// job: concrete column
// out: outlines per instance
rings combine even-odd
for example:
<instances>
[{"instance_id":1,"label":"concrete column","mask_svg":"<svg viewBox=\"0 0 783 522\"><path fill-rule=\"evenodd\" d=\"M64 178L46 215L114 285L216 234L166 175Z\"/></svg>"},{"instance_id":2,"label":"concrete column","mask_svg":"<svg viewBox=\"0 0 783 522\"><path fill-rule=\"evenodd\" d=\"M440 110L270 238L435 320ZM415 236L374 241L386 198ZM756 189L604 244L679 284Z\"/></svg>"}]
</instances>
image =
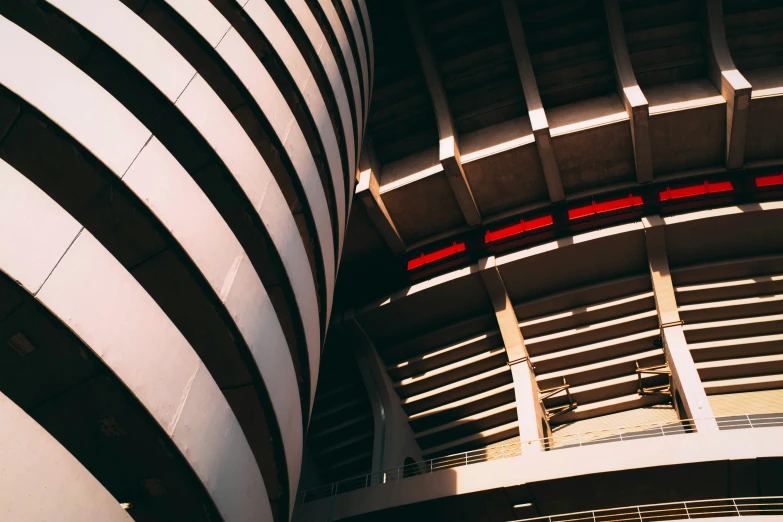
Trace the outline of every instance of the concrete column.
<instances>
[{"instance_id":1,"label":"concrete column","mask_svg":"<svg viewBox=\"0 0 783 522\"><path fill-rule=\"evenodd\" d=\"M423 25L420 18L418 3L414 0L405 0L404 5L407 18L412 37L433 105L439 136L439 158L464 217L467 224L473 226L481 223L481 215L464 172L462 165L458 141L457 131L454 125L445 90Z\"/></svg>"},{"instance_id":2,"label":"concrete column","mask_svg":"<svg viewBox=\"0 0 783 522\"><path fill-rule=\"evenodd\" d=\"M384 239L393 254L398 254L406 251L406 246L385 206L379 191L380 185L381 167L374 150L371 139L367 138L363 147L360 165L360 179L356 187L356 195L363 203L370 219Z\"/></svg>"},{"instance_id":3,"label":"concrete column","mask_svg":"<svg viewBox=\"0 0 783 522\"><path fill-rule=\"evenodd\" d=\"M545 413L539 398L539 390L533 369L528 356L518 321L500 274L496 266L495 257L492 256L479 261L479 270L492 302L507 355L513 378L520 435L521 442L533 441L545 437L544 426ZM530 444L530 449L541 451L543 449L539 443Z\"/></svg>"},{"instance_id":4,"label":"concrete column","mask_svg":"<svg viewBox=\"0 0 783 522\"><path fill-rule=\"evenodd\" d=\"M350 340L349 345L355 357L372 405L374 424L374 436L372 466L372 472L374 473L404 465L405 458L409 457L417 461L423 460L421 451L414 434L408 422L408 417L401 405L399 398L387 373L383 362L369 337L350 310L345 316L341 325L343 331Z\"/></svg>"},{"instance_id":5,"label":"concrete column","mask_svg":"<svg viewBox=\"0 0 783 522\"><path fill-rule=\"evenodd\" d=\"M618 83L618 90L630 119L634 151L637 179L639 183L652 182L653 176L651 150L649 131L649 105L636 80L628 51L623 22L618 0L604 0L604 7L613 55L615 67L615 72Z\"/></svg>"},{"instance_id":6,"label":"concrete column","mask_svg":"<svg viewBox=\"0 0 783 522\"><path fill-rule=\"evenodd\" d=\"M516 0L502 0L502 5L522 87L534 136L551 201L556 202L564 199L564 192L558 166L553 147L551 134L537 85L518 10Z\"/></svg>"},{"instance_id":7,"label":"concrete column","mask_svg":"<svg viewBox=\"0 0 783 522\"><path fill-rule=\"evenodd\" d=\"M34 522L52 521L73 522L88 520L97 520L109 522L131 522L131 518L120 505L123 499L116 499L62 446L47 432L6 396L0 394L0 467L0 520Z\"/></svg>"},{"instance_id":8,"label":"concrete column","mask_svg":"<svg viewBox=\"0 0 783 522\"><path fill-rule=\"evenodd\" d=\"M666 359L672 373L673 394L677 392L685 411L679 415L695 420L697 431L714 431L718 429L713 413L685 338L678 310L667 257L664 224L660 216L643 217L648 259Z\"/></svg>"},{"instance_id":9,"label":"concrete column","mask_svg":"<svg viewBox=\"0 0 783 522\"><path fill-rule=\"evenodd\" d=\"M707 54L708 76L726 101L727 110L726 129L726 147L725 160L727 169L735 169L743 167L752 89L750 84L737 69L732 59L726 38L722 4L722 0L705 0L706 4L705 13L705 31L709 47Z\"/></svg>"}]
</instances>

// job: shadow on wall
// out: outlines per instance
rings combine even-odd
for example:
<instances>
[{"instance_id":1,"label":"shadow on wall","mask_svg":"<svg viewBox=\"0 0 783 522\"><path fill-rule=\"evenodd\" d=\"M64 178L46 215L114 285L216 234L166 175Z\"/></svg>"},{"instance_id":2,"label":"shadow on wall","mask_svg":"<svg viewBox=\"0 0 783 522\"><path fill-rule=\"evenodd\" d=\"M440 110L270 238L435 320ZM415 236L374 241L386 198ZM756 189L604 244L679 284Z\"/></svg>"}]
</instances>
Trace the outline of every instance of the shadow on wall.
<instances>
[{"instance_id":1,"label":"shadow on wall","mask_svg":"<svg viewBox=\"0 0 783 522\"><path fill-rule=\"evenodd\" d=\"M410 457L406 457L404 461L403 470L403 478L413 477L421 474L421 470L418 465L414 459Z\"/></svg>"}]
</instances>

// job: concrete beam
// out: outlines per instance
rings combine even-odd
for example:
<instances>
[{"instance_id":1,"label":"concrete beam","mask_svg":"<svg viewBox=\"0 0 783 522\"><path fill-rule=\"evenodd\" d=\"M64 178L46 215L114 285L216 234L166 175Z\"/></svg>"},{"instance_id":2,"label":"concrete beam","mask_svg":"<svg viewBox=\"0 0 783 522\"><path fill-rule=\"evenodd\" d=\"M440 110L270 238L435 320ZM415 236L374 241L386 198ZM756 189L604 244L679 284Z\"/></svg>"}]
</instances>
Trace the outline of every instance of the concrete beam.
<instances>
[{"instance_id":1,"label":"concrete beam","mask_svg":"<svg viewBox=\"0 0 783 522\"><path fill-rule=\"evenodd\" d=\"M710 46L707 53L708 63L708 74L710 79L726 101L727 112L726 123L726 168L731 169L740 168L743 164L744 160L751 94L751 85L737 69L732 59L726 38L721 0L706 0L705 34Z\"/></svg>"},{"instance_id":2,"label":"concrete beam","mask_svg":"<svg viewBox=\"0 0 783 522\"><path fill-rule=\"evenodd\" d=\"M479 260L478 266L487 291L491 299L511 369L514 386L520 437L521 441L531 441L545 437L544 422L545 416L539 396L539 390L536 379L514 309L495 263L495 256ZM542 447L538 444L531 444L529 448L541 451Z\"/></svg>"},{"instance_id":3,"label":"concrete beam","mask_svg":"<svg viewBox=\"0 0 783 522\"><path fill-rule=\"evenodd\" d=\"M408 23L420 63L434 108L439 135L439 160L446 174L462 213L467 224L473 226L481 223L481 216L463 168L458 143L458 138L449 107L447 98L429 42L420 15L416 0L406 0L404 4Z\"/></svg>"},{"instance_id":4,"label":"concrete beam","mask_svg":"<svg viewBox=\"0 0 783 522\"><path fill-rule=\"evenodd\" d=\"M350 310L340 325L343 331L350 339L350 348L353 352L371 402L375 427L372 458L372 472L376 473L404 465L405 459L409 457L416 461L422 461L422 450L416 441L415 435L408 422L408 416L404 411L392 382L386 371L385 366L371 340Z\"/></svg>"},{"instance_id":5,"label":"concrete beam","mask_svg":"<svg viewBox=\"0 0 783 522\"><path fill-rule=\"evenodd\" d=\"M672 373L672 382L674 390L679 397L685 410L679 415L695 420L697 431L714 431L718 429L710 404L685 338L678 310L667 257L664 222L658 215L643 218L648 259L654 293L666 358Z\"/></svg>"},{"instance_id":6,"label":"concrete beam","mask_svg":"<svg viewBox=\"0 0 783 522\"><path fill-rule=\"evenodd\" d=\"M360 162L360 178L356 188L356 195L363 203L370 219L384 239L392 252L398 254L406 251L406 246L380 196L380 180L381 168L374 151L372 141L368 138L364 145Z\"/></svg>"},{"instance_id":7,"label":"concrete beam","mask_svg":"<svg viewBox=\"0 0 783 522\"><path fill-rule=\"evenodd\" d=\"M653 175L649 127L649 105L636 80L628 51L623 22L619 6L618 0L604 0L604 6L614 61L616 78L618 83L618 90L631 122L631 127L636 168L637 181L641 183L652 182Z\"/></svg>"},{"instance_id":8,"label":"concrete beam","mask_svg":"<svg viewBox=\"0 0 783 522\"><path fill-rule=\"evenodd\" d=\"M550 130L538 89L517 6L516 0L502 0L503 9L521 82L530 120L546 181L551 202L556 202L564 199L564 192L557 162L554 151Z\"/></svg>"}]
</instances>

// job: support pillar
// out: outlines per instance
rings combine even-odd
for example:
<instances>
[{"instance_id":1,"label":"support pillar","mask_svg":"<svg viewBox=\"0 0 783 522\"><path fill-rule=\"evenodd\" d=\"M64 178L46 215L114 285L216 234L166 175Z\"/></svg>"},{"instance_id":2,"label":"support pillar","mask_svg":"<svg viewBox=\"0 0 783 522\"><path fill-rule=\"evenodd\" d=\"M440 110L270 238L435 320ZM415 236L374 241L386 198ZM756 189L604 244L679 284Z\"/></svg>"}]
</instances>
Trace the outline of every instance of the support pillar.
<instances>
[{"instance_id":1,"label":"support pillar","mask_svg":"<svg viewBox=\"0 0 783 522\"><path fill-rule=\"evenodd\" d=\"M419 3L415 0L404 0L404 6L410 31L432 103L435 114L439 137L439 159L446 175L466 223L470 226L480 225L482 218L463 168L461 158L458 141L457 130L454 124L446 93L431 48L419 11Z\"/></svg>"},{"instance_id":2,"label":"support pillar","mask_svg":"<svg viewBox=\"0 0 783 522\"><path fill-rule=\"evenodd\" d=\"M344 316L341 328L355 357L372 405L374 424L374 436L372 462L372 473L376 473L403 465L406 458L410 457L417 462L423 460L420 447L416 441L415 435L408 422L408 417L403 409L398 396L389 377L384 364L372 342L351 311Z\"/></svg>"},{"instance_id":3,"label":"support pillar","mask_svg":"<svg viewBox=\"0 0 783 522\"><path fill-rule=\"evenodd\" d=\"M636 169L637 181L641 183L651 182L653 178L652 160L649 130L649 104L637 82L629 55L623 22L618 0L604 0L604 7L613 55L618 86L618 90L630 119Z\"/></svg>"},{"instance_id":4,"label":"support pillar","mask_svg":"<svg viewBox=\"0 0 783 522\"><path fill-rule=\"evenodd\" d=\"M516 315L495 262L495 256L479 260L479 270L488 293L491 299L508 358L508 363L511 369L514 386L520 438L523 443L546 437L545 428L545 415L539 396L539 390ZM543 451L542 446L537 443L529 445L531 450Z\"/></svg>"},{"instance_id":5,"label":"support pillar","mask_svg":"<svg viewBox=\"0 0 783 522\"><path fill-rule=\"evenodd\" d=\"M399 254L405 252L406 246L395 225L380 195L380 183L381 167L376 157L372 141L367 137L362 153L360 164L360 178L356 188L356 195L363 203L370 219L387 244L393 254Z\"/></svg>"},{"instance_id":6,"label":"support pillar","mask_svg":"<svg viewBox=\"0 0 783 522\"><path fill-rule=\"evenodd\" d=\"M726 38L722 4L722 0L705 0L705 32L709 46L707 55L708 75L711 81L720 92L726 101L727 110L726 121L726 142L725 161L727 169L737 169L743 166L750 109L752 87L742 74L738 71L732 59Z\"/></svg>"},{"instance_id":7,"label":"support pillar","mask_svg":"<svg viewBox=\"0 0 783 522\"><path fill-rule=\"evenodd\" d=\"M694 419L697 431L716 431L718 428L707 396L687 344L678 310L670 273L666 248L664 223L660 216L651 216L643 218L648 259L666 360L672 373L672 397L678 397L684 410L679 412L681 417Z\"/></svg>"},{"instance_id":8,"label":"support pillar","mask_svg":"<svg viewBox=\"0 0 783 522\"><path fill-rule=\"evenodd\" d=\"M533 132L546 182L551 202L562 201L565 197L558 165L553 146L550 129L538 88L517 5L516 0L502 0L502 5L512 46Z\"/></svg>"}]
</instances>

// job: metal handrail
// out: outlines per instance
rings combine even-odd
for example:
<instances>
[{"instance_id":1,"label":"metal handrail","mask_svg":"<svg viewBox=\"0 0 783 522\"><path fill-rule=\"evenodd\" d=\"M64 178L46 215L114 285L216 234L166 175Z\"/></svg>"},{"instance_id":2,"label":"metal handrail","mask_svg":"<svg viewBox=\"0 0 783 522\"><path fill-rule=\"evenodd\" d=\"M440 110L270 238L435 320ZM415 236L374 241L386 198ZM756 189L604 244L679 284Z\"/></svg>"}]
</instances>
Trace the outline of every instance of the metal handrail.
<instances>
[{"instance_id":1,"label":"metal handrail","mask_svg":"<svg viewBox=\"0 0 783 522\"><path fill-rule=\"evenodd\" d=\"M622 507L547 516L516 520L512 522L582 522L590 520L596 522L608 521L615 522L657 522L667 520L676 520L698 518L703 518L711 516L746 516L769 515L783 515L783 497L777 496L767 497L743 497L675 502Z\"/></svg>"},{"instance_id":2,"label":"metal handrail","mask_svg":"<svg viewBox=\"0 0 783 522\"><path fill-rule=\"evenodd\" d=\"M622 442L645 438L679 435L696 431L694 419L684 419L668 423L652 423L561 435L555 434L549 437L524 442L520 441L503 445L483 448L413 463L377 472L346 479L329 484L301 491L297 495L296 502L300 504L372 486L394 482L413 476L484 462L520 456L523 452L523 448L539 443L544 451L548 451L616 442ZM700 419L701 420L715 420L719 430L725 430L770 427L783 427L783 413L777 414L752 414Z\"/></svg>"}]
</instances>

